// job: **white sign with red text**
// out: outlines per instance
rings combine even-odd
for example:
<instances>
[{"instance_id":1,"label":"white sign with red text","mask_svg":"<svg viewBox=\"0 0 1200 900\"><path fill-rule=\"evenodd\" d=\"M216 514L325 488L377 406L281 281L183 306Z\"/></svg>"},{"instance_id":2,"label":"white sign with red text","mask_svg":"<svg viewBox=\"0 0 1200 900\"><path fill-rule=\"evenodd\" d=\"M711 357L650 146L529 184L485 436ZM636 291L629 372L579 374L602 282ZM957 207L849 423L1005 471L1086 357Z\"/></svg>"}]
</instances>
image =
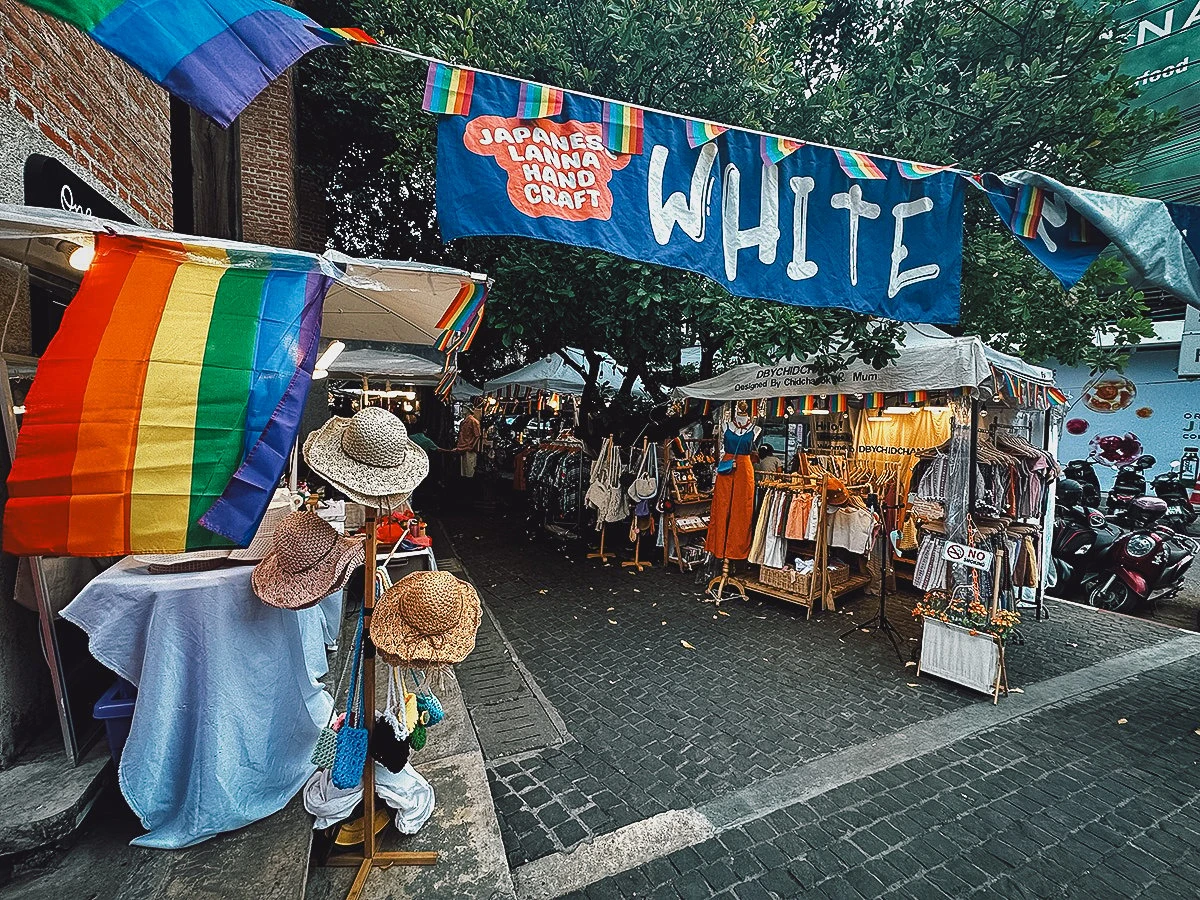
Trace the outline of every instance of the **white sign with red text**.
<instances>
[{"instance_id":1,"label":"white sign with red text","mask_svg":"<svg viewBox=\"0 0 1200 900\"><path fill-rule=\"evenodd\" d=\"M949 542L943 552L943 559L949 562L964 565L974 569L987 570L991 568L994 554L986 550L957 543Z\"/></svg>"}]
</instances>

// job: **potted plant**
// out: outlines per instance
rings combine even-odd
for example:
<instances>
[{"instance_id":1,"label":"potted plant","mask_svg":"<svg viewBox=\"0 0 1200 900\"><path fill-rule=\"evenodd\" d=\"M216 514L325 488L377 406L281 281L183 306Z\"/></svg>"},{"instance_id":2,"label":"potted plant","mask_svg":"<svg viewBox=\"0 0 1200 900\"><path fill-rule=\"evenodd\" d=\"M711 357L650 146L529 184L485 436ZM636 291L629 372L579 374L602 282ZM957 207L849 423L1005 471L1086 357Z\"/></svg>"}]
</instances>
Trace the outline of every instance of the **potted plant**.
<instances>
[{"instance_id":1,"label":"potted plant","mask_svg":"<svg viewBox=\"0 0 1200 900\"><path fill-rule=\"evenodd\" d=\"M1015 611L989 608L967 588L960 588L951 594L941 591L930 592L914 608L913 615L922 617L923 628L920 661L917 674L925 672L991 695L997 701L1004 678L1004 642L1020 622L1020 615Z\"/></svg>"}]
</instances>

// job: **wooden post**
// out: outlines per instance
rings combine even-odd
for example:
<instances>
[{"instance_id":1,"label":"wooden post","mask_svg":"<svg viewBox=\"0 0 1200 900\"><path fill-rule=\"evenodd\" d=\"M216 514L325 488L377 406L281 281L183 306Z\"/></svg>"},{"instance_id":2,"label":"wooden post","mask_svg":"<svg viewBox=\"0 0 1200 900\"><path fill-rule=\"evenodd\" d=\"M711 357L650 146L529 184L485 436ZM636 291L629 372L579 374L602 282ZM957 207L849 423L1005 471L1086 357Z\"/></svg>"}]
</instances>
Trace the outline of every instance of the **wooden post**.
<instances>
[{"instance_id":1,"label":"wooden post","mask_svg":"<svg viewBox=\"0 0 1200 900\"><path fill-rule=\"evenodd\" d=\"M607 523L601 523L600 536L600 542L598 550L587 554L588 559L597 558L606 563L608 559L614 557L615 553L605 551L605 536Z\"/></svg>"}]
</instances>

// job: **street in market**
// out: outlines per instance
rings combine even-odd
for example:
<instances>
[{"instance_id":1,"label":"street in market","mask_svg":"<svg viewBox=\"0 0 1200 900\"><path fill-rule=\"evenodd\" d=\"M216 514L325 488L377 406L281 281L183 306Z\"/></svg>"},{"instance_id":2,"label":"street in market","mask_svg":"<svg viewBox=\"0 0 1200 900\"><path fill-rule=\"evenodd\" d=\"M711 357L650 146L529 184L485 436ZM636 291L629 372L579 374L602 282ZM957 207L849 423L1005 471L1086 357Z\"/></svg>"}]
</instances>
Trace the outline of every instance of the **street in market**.
<instances>
[{"instance_id":1,"label":"street in market","mask_svg":"<svg viewBox=\"0 0 1200 900\"><path fill-rule=\"evenodd\" d=\"M782 0L623 2L177 0L171 4L0 1L0 295L8 299L0 350L5 487L0 532L0 897L513 900L629 898L1171 898L1195 896L1200 879L1200 404L1200 198L1193 4Z\"/></svg>"}]
</instances>

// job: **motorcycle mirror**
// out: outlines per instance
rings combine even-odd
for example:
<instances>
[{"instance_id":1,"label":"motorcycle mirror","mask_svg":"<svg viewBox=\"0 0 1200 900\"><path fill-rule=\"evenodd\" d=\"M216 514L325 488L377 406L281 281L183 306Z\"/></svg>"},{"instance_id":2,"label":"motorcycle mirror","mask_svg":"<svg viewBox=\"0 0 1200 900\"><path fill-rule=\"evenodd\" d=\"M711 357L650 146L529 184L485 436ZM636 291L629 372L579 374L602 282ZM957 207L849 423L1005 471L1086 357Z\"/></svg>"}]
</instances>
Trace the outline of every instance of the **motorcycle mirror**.
<instances>
[{"instance_id":1,"label":"motorcycle mirror","mask_svg":"<svg viewBox=\"0 0 1200 900\"><path fill-rule=\"evenodd\" d=\"M1139 468L1144 470L1153 467L1156 463L1155 457L1149 454L1145 454L1138 459L1135 465Z\"/></svg>"}]
</instances>

